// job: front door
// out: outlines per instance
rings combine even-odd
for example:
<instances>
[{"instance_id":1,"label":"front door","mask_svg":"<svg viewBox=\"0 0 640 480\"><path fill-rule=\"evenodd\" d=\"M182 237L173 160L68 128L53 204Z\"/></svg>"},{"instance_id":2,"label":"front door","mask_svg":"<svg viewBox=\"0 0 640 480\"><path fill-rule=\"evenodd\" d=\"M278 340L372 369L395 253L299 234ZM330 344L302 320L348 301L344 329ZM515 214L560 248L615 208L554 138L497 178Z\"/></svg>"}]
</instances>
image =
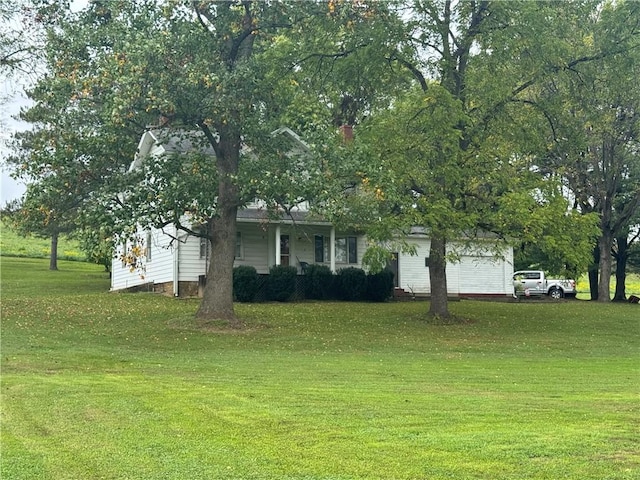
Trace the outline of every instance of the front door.
<instances>
[{"instance_id":1,"label":"front door","mask_svg":"<svg viewBox=\"0 0 640 480\"><path fill-rule=\"evenodd\" d=\"M280 235L280 264L284 266L290 266L290 239L289 235Z\"/></svg>"}]
</instances>

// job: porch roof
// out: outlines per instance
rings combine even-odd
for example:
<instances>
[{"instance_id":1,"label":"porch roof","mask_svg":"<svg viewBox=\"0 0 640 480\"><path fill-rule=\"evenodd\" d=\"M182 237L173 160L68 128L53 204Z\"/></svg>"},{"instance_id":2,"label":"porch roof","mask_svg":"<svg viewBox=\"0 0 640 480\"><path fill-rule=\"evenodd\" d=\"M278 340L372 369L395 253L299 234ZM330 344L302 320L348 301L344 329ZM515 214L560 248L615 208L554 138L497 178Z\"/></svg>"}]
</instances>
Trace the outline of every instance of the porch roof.
<instances>
[{"instance_id":1,"label":"porch roof","mask_svg":"<svg viewBox=\"0 0 640 480\"><path fill-rule=\"evenodd\" d=\"M269 223L292 224L301 223L327 226L332 224L319 215L306 211L294 210L288 213L283 212L277 215L264 209L247 208L238 210L237 217L238 222L252 223L257 222Z\"/></svg>"}]
</instances>

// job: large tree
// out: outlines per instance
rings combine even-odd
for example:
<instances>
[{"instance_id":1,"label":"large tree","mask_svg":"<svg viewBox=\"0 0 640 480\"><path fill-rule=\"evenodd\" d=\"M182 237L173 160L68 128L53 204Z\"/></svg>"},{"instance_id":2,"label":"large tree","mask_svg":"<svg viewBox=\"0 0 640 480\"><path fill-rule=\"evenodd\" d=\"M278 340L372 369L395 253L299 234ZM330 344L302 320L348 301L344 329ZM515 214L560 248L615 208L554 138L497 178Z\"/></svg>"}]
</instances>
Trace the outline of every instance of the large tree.
<instances>
[{"instance_id":1,"label":"large tree","mask_svg":"<svg viewBox=\"0 0 640 480\"><path fill-rule=\"evenodd\" d=\"M31 129L13 134L11 145L14 151L6 160L14 176L25 182L28 188L20 203L22 214L12 216L16 224L22 231L42 235L49 233L54 246L58 235L72 233L84 241L83 232L88 232L93 239L101 230L107 238L115 232L102 226L106 218L101 208L106 198L115 198L121 184L119 180L130 164L131 156L144 129L144 123L115 124L104 119L111 113L105 111L99 90L90 89L86 79L91 71L91 57L83 58L75 52L75 63L63 62L64 52L70 51L69 26L66 30L56 25L56 29L50 31L46 49L40 54L41 69L45 72L26 93L31 103L29 107L20 112L20 119L31 124ZM51 28L55 17L51 16L42 26ZM78 66L81 59L85 64L86 72L82 72ZM45 18L31 12L41 22ZM52 262L55 258L55 248L52 247ZM109 41L103 36L100 41Z\"/></svg>"},{"instance_id":2,"label":"large tree","mask_svg":"<svg viewBox=\"0 0 640 480\"><path fill-rule=\"evenodd\" d=\"M323 177L321 162L301 165L302 159L292 160L270 133L286 121L308 128L309 138L328 125L337 89L326 89L332 95L312 94L306 84L295 81L302 73L301 61L320 58L323 49L330 49L334 61L349 55L344 39L378 21L374 10L384 10L385 4L339 4L344 2L272 2L250 1L209 2L186 1L180 2L91 2L87 8L75 14L55 2L42 1L40 15L48 24L51 74L42 89L67 100L71 108L96 108L96 121L89 123L82 141L90 138L107 147L106 134L147 125L196 138L201 144L190 155L146 163L138 172L123 177L118 202L108 204L113 221L124 229L125 224L159 227L170 223L193 234L203 232L213 246L207 284L197 316L202 320L223 319L235 322L232 299L232 277L237 209L256 197L263 197L268 203L286 209L309 194L310 176ZM315 63L317 79L336 64ZM316 115L312 120L299 121L300 115L310 111ZM330 42L324 44L316 40L322 35Z\"/></svg>"},{"instance_id":3,"label":"large tree","mask_svg":"<svg viewBox=\"0 0 640 480\"><path fill-rule=\"evenodd\" d=\"M76 228L74 221L78 204L78 199L72 190L58 184L58 178L50 177L37 184L30 184L21 199L10 202L3 208L3 220L9 222L13 229L24 236L33 235L50 240L49 270L58 270L58 241L60 236L68 234Z\"/></svg>"},{"instance_id":4,"label":"large tree","mask_svg":"<svg viewBox=\"0 0 640 480\"><path fill-rule=\"evenodd\" d=\"M589 273L591 298L606 302L610 301L610 283L615 239L620 238L620 255L624 257L625 237L636 220L640 200L640 163L637 158L640 151L640 92L637 81L640 62L640 5L634 2L621 2L616 4L607 4L579 27L584 33L584 54L594 60L574 65L545 85L541 102L553 127L549 142L551 146L547 160L541 167L561 178L581 212L597 214L599 218L600 235L593 249L593 261ZM617 298L624 294L618 289ZM619 270L617 277L624 281Z\"/></svg>"},{"instance_id":5,"label":"large tree","mask_svg":"<svg viewBox=\"0 0 640 480\"><path fill-rule=\"evenodd\" d=\"M605 52L589 50L583 43L585 32L577 28L598 11L598 2L507 2L442 0L412 3L405 30L388 59L414 76L418 90L410 93L405 101L397 101L391 114L372 115L366 142L378 144L378 151L367 150L373 162L362 179L363 184L375 186L370 194L380 202L384 197L387 223L397 229L413 224L427 227L431 237L429 268L431 295L430 314L441 317L449 317L446 283L447 244L481 229L493 231L502 236L517 234L530 242L552 228L554 215L578 235L590 236L593 231L591 217L582 222L577 216L568 214L568 204L557 179L540 174L539 164L546 153L545 137L548 122L537 101L545 82L566 71L604 56ZM574 261L584 263L584 253L582 249Z\"/></svg>"}]
</instances>

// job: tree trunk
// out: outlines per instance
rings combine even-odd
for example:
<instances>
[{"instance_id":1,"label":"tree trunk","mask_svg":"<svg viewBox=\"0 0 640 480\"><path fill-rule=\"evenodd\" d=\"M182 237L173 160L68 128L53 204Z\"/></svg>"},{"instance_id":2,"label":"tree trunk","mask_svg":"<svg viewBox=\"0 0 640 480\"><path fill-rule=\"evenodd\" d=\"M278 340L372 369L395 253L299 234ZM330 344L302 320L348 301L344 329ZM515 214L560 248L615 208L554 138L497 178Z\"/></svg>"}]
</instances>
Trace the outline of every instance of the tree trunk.
<instances>
[{"instance_id":1,"label":"tree trunk","mask_svg":"<svg viewBox=\"0 0 640 480\"><path fill-rule=\"evenodd\" d=\"M612 269L612 257L611 253L613 242L613 235L609 229L603 229L602 234L599 240L600 258L600 272L598 290L598 301L606 303L611 301L610 292L610 285Z\"/></svg>"},{"instance_id":2,"label":"tree trunk","mask_svg":"<svg viewBox=\"0 0 640 480\"><path fill-rule=\"evenodd\" d=\"M598 297L598 287L599 283L598 281L599 269L600 253L599 246L595 245L593 252L593 262L590 266L588 270L588 274L590 293L590 299L593 301L597 301Z\"/></svg>"},{"instance_id":3,"label":"tree trunk","mask_svg":"<svg viewBox=\"0 0 640 480\"><path fill-rule=\"evenodd\" d=\"M627 236L621 236L616 238L617 249L616 258L616 272L615 270L616 281L615 292L613 301L618 302L623 302L627 300L626 295L626 267L628 256L628 240Z\"/></svg>"},{"instance_id":4,"label":"tree trunk","mask_svg":"<svg viewBox=\"0 0 640 480\"><path fill-rule=\"evenodd\" d=\"M448 309L448 298L446 276L446 241L444 237L436 234L432 236L431 240L429 262L429 275L431 287L431 297L429 315L438 318L448 318L450 315Z\"/></svg>"},{"instance_id":5,"label":"tree trunk","mask_svg":"<svg viewBox=\"0 0 640 480\"><path fill-rule=\"evenodd\" d=\"M57 262L58 240L59 235L56 233L51 236L51 248L50 257L49 270L58 270Z\"/></svg>"},{"instance_id":6,"label":"tree trunk","mask_svg":"<svg viewBox=\"0 0 640 480\"><path fill-rule=\"evenodd\" d=\"M202 298L196 317L202 321L222 320L227 321L234 327L238 327L233 305L233 268L236 240L236 210L229 211L209 221L209 227L211 247L211 256L207 279Z\"/></svg>"},{"instance_id":7,"label":"tree trunk","mask_svg":"<svg viewBox=\"0 0 640 480\"><path fill-rule=\"evenodd\" d=\"M195 317L201 321L224 320L233 328L241 328L243 324L235 315L233 303L233 266L234 262L237 230L236 226L238 209L240 205L239 187L236 182L239 168L243 120L241 112L250 113L255 106L249 101L241 105L229 105L229 110L219 115L215 122L215 128L218 138L212 133L207 122L203 118L198 124L216 153L216 168L218 176L218 196L215 216L208 221L209 235L212 249L207 279L201 303ZM230 76L241 81L245 74L237 71L242 68L256 68L246 62L251 58L255 39L254 30L255 26L249 2L244 3L244 12L241 31L228 38L221 55L228 68L230 73L239 72L238 76ZM221 10L232 8L230 4L220 5ZM198 14L207 15L196 8Z\"/></svg>"},{"instance_id":8,"label":"tree trunk","mask_svg":"<svg viewBox=\"0 0 640 480\"><path fill-rule=\"evenodd\" d=\"M216 153L217 168L219 173L217 215L208 221L209 240L211 244L211 258L202 300L195 318L205 322L216 320L223 320L229 322L230 327L239 328L243 325L235 316L233 301L233 266L234 262L237 230L236 226L239 201L238 186L234 183L238 168L240 151L240 133L222 130Z\"/></svg>"}]
</instances>

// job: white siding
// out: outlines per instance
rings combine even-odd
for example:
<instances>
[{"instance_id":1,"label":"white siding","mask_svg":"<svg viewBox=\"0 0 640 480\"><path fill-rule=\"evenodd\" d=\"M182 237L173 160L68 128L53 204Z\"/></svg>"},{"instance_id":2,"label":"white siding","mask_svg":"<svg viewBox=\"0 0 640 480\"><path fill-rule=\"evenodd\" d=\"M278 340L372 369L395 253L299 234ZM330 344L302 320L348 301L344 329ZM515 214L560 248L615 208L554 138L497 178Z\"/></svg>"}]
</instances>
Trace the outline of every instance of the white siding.
<instances>
[{"instance_id":1,"label":"white siding","mask_svg":"<svg viewBox=\"0 0 640 480\"><path fill-rule=\"evenodd\" d=\"M171 281L173 268L172 264L173 260L173 256L172 249L169 245L170 241L170 237L164 234L159 230L153 229L151 239L151 260L142 259L145 266L144 271L130 271L130 267L122 265L121 257L123 248L119 245L112 263L111 290L119 290L149 283L158 283ZM146 239L146 232L140 231L140 238Z\"/></svg>"},{"instance_id":2,"label":"white siding","mask_svg":"<svg viewBox=\"0 0 640 480\"><path fill-rule=\"evenodd\" d=\"M408 292L416 294L429 294L431 291L428 268L425 264L425 259L429 257L430 239L423 237L419 237L410 239L410 243L416 247L416 255L412 255L400 252L398 255L398 266L399 286Z\"/></svg>"},{"instance_id":3,"label":"white siding","mask_svg":"<svg viewBox=\"0 0 640 480\"><path fill-rule=\"evenodd\" d=\"M147 262L146 277L148 280L157 283L169 282L173 280L173 247L169 245L171 239L160 230L154 230L152 233L152 250L151 261Z\"/></svg>"},{"instance_id":4,"label":"white siding","mask_svg":"<svg viewBox=\"0 0 640 480\"><path fill-rule=\"evenodd\" d=\"M491 258L466 256L461 259L459 266L459 293L464 294L491 294L502 293L504 283L500 260L493 262Z\"/></svg>"},{"instance_id":5,"label":"white siding","mask_svg":"<svg viewBox=\"0 0 640 480\"><path fill-rule=\"evenodd\" d=\"M315 264L315 254L314 235L324 235L324 229L321 233L316 230L322 227L315 227L313 233L309 233L308 226L305 230L300 229L292 232L292 257L295 263L294 264L299 270L301 273L299 262L305 262L309 264ZM326 235L330 235L328 229Z\"/></svg>"},{"instance_id":6,"label":"white siding","mask_svg":"<svg viewBox=\"0 0 640 480\"><path fill-rule=\"evenodd\" d=\"M513 291L512 279L513 269L513 252L511 248L506 248L499 255L491 250L492 245L486 245L486 241L478 243L478 247L473 251L468 250L461 257L459 264L458 290L461 295L511 295Z\"/></svg>"},{"instance_id":7,"label":"white siding","mask_svg":"<svg viewBox=\"0 0 640 480\"><path fill-rule=\"evenodd\" d=\"M207 267L207 258L200 258L200 238L182 233L180 235L179 250L178 254L179 258L178 277L179 281L188 281L197 282L200 275L205 275Z\"/></svg>"},{"instance_id":8,"label":"white siding","mask_svg":"<svg viewBox=\"0 0 640 480\"><path fill-rule=\"evenodd\" d=\"M321 235L328 239L330 239L331 227L327 225L310 225L306 224L298 225L280 224L280 235L289 235L290 241L290 265L300 269L300 262L305 262L309 264L315 264L315 235ZM254 263L259 273L268 273L269 268L275 264L276 225L270 225L265 232L261 232L259 242L265 242L266 250L258 244L252 245L261 255L266 254L267 257L259 256L260 263ZM362 256L366 248L365 237L341 232L336 232L336 237L357 236L357 263L336 263L336 270L348 267L362 267ZM330 259L326 257L321 264L330 266ZM266 258L266 264L261 262Z\"/></svg>"},{"instance_id":9,"label":"white siding","mask_svg":"<svg viewBox=\"0 0 640 480\"><path fill-rule=\"evenodd\" d=\"M128 266L124 266L121 260L121 256L123 252L123 248L120 244L116 249L114 258L112 261L111 284L111 290L116 291L143 284L150 282L138 272L135 271L131 272Z\"/></svg>"},{"instance_id":10,"label":"white siding","mask_svg":"<svg viewBox=\"0 0 640 480\"><path fill-rule=\"evenodd\" d=\"M179 257L178 280L196 282L201 275L206 275L208 258L200 258L200 238L181 233L178 240L174 240L160 230L154 230L152 234L151 261L147 261L145 272L130 271L128 267L123 267L119 255L112 261L112 290L118 290L148 283L162 283L175 281L175 255ZM465 249L458 245L452 245L460 255L460 261L447 264L447 288L450 295L509 295L513 293L511 278L513 271L513 249L506 249L503 259L494 258L493 253L479 241L477 248ZM234 265L253 265L260 274L266 274L275 262L276 225L257 222L240 222L237 227L242 237L242 255L234 261ZM416 247L416 255L398 253L398 285L406 291L420 295L428 295L431 291L428 268L424 260L429 257L430 239L422 234L411 236L409 242ZM315 264L315 235L321 235L328 239L332 229L328 225L280 224L280 235L290 235L290 265L295 266L300 270L300 262ZM365 236L357 235L357 264L336 263L336 270L352 266L361 268L363 256L367 247ZM354 235L336 231L336 238ZM323 264L329 266L331 259L325 258ZM146 238L146 234L142 233L140 238Z\"/></svg>"},{"instance_id":11,"label":"white siding","mask_svg":"<svg viewBox=\"0 0 640 480\"><path fill-rule=\"evenodd\" d=\"M234 266L247 265L254 266L259 274L264 274L268 273L269 267L268 243L269 229L265 229L260 223L249 223L245 224L239 223L236 230L241 233L242 253L241 258L236 258L234 262Z\"/></svg>"},{"instance_id":12,"label":"white siding","mask_svg":"<svg viewBox=\"0 0 640 480\"><path fill-rule=\"evenodd\" d=\"M448 250L457 252L460 256L458 262L448 262L447 267L447 289L450 295L510 295L513 291L511 281L513 260L512 249L506 249L503 254L503 258L495 257L493 253L479 243L477 248L472 251L468 249L460 255L461 247L453 245ZM416 256L404 253L399 253L398 265L399 284L405 291L416 294L430 294L431 290L428 267L424 264L429 255L430 240L423 236L411 238L410 243L416 247Z\"/></svg>"}]
</instances>

